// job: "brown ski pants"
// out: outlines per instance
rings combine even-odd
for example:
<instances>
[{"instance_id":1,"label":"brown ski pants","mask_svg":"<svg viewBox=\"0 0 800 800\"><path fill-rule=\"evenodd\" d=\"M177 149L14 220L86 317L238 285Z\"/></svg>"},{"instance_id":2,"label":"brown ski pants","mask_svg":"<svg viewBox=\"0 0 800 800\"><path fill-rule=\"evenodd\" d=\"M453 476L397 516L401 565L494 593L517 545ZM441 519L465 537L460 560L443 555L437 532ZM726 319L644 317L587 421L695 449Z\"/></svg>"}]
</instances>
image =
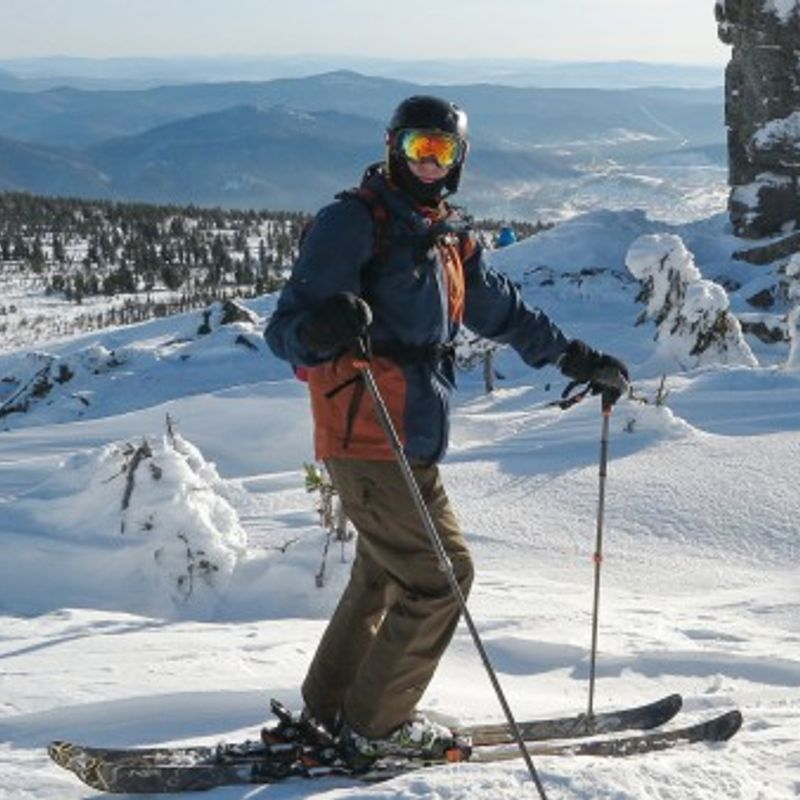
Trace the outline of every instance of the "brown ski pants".
<instances>
[{"instance_id":1,"label":"brown ski pants","mask_svg":"<svg viewBox=\"0 0 800 800\"><path fill-rule=\"evenodd\" d=\"M398 464L390 461L332 458L325 461L333 483L340 496L346 514L358 531L356 554L348 584L320 642L302 688L305 704L320 722L333 729L342 721L367 738L381 738L408 720L430 680L459 620L460 608L420 518ZM472 562L436 466L412 466L415 479L453 565L455 575L466 596L474 576Z\"/></svg>"}]
</instances>

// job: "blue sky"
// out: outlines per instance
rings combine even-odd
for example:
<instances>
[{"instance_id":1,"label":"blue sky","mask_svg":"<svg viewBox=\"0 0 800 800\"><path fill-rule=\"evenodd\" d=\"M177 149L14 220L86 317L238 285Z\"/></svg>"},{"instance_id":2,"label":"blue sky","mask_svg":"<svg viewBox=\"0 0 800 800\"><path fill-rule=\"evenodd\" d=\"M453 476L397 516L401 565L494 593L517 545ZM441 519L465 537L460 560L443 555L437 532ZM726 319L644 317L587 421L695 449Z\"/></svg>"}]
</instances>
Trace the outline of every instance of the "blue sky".
<instances>
[{"instance_id":1,"label":"blue sky","mask_svg":"<svg viewBox=\"0 0 800 800\"><path fill-rule=\"evenodd\" d=\"M727 61L730 50L717 41L712 0L389 0L130 0L0 0L0 58L58 54L93 57L240 54L290 54L333 53L404 58L520 57L536 59L601 60L635 60L717 64Z\"/></svg>"}]
</instances>

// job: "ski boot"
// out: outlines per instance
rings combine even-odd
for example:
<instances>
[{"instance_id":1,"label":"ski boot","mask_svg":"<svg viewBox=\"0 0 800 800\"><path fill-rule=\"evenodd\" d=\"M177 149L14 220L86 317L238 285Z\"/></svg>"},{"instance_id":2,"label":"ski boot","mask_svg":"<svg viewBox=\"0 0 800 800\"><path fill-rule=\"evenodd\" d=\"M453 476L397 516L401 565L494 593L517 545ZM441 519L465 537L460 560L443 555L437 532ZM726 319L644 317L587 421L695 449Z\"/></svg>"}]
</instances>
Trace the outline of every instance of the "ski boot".
<instances>
[{"instance_id":1,"label":"ski boot","mask_svg":"<svg viewBox=\"0 0 800 800\"><path fill-rule=\"evenodd\" d=\"M362 736L345 724L338 738L338 746L343 759L352 768L366 770L379 760L411 758L421 760L452 762L468 760L471 754L471 741L468 737L458 736L449 728L433 721L418 712L412 718L385 737L373 739Z\"/></svg>"}]
</instances>

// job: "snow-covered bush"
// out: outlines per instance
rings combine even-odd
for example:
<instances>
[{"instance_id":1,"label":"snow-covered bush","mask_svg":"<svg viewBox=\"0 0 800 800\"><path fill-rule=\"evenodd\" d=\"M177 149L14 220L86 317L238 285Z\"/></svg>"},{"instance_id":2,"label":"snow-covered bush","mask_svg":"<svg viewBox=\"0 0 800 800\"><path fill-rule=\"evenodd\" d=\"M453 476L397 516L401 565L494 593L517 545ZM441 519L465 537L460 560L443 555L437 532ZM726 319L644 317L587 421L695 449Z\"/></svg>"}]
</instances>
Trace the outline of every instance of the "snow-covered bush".
<instances>
[{"instance_id":1,"label":"snow-covered bush","mask_svg":"<svg viewBox=\"0 0 800 800\"><path fill-rule=\"evenodd\" d=\"M222 494L223 485L213 464L206 461L198 449L172 431L159 441L119 442L69 457L48 481L32 490L20 505L38 524L59 539L93 546L91 558L97 560L98 569L113 575L119 597L136 597L131 609L170 616L186 612L203 615L212 614L245 552L246 536L235 511Z\"/></svg>"},{"instance_id":2,"label":"snow-covered bush","mask_svg":"<svg viewBox=\"0 0 800 800\"><path fill-rule=\"evenodd\" d=\"M650 319L655 325L660 354L678 362L683 369L712 364L745 365L754 366L757 362L743 337L740 323L729 310L729 299L724 289L716 283L702 278L692 255L680 237L669 234L653 234L640 237L630 246L626 259L628 270L643 284L638 300L648 304L639 322Z\"/></svg>"}]
</instances>

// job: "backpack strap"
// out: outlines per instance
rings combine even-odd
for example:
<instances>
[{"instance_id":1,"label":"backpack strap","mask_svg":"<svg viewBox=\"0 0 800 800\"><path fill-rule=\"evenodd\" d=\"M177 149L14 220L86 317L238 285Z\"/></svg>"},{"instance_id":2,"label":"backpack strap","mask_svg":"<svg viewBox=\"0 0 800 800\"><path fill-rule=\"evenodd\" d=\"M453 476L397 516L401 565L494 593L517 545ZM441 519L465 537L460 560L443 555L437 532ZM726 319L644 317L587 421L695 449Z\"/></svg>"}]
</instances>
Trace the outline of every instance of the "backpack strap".
<instances>
[{"instance_id":1,"label":"backpack strap","mask_svg":"<svg viewBox=\"0 0 800 800\"><path fill-rule=\"evenodd\" d=\"M447 204L449 214L448 218L458 238L458 247L460 257L463 263L474 253L477 247L474 234L474 221L472 216L465 212L463 208L459 206Z\"/></svg>"},{"instance_id":2,"label":"backpack strap","mask_svg":"<svg viewBox=\"0 0 800 800\"><path fill-rule=\"evenodd\" d=\"M373 246L373 260L383 260L388 257L390 244L390 215L385 205L380 199L377 192L370 188L362 185L341 192L335 195L336 199L354 198L360 200L369 210L372 218L374 239Z\"/></svg>"},{"instance_id":3,"label":"backpack strap","mask_svg":"<svg viewBox=\"0 0 800 800\"><path fill-rule=\"evenodd\" d=\"M343 442L343 448L346 449L350 444L354 424L365 395L366 387L363 373L360 370L357 374L341 383L329 391L325 395L326 399L330 399L349 386L353 386L353 393L347 410L345 434Z\"/></svg>"},{"instance_id":4,"label":"backpack strap","mask_svg":"<svg viewBox=\"0 0 800 800\"><path fill-rule=\"evenodd\" d=\"M430 233L434 246L438 251L443 268L447 291L449 316L453 322L462 323L464 318L466 295L466 278L463 265L474 252L475 248L471 218L467 217L460 208L452 206L445 202L437 209L432 209L430 214L426 214L430 223Z\"/></svg>"}]
</instances>

